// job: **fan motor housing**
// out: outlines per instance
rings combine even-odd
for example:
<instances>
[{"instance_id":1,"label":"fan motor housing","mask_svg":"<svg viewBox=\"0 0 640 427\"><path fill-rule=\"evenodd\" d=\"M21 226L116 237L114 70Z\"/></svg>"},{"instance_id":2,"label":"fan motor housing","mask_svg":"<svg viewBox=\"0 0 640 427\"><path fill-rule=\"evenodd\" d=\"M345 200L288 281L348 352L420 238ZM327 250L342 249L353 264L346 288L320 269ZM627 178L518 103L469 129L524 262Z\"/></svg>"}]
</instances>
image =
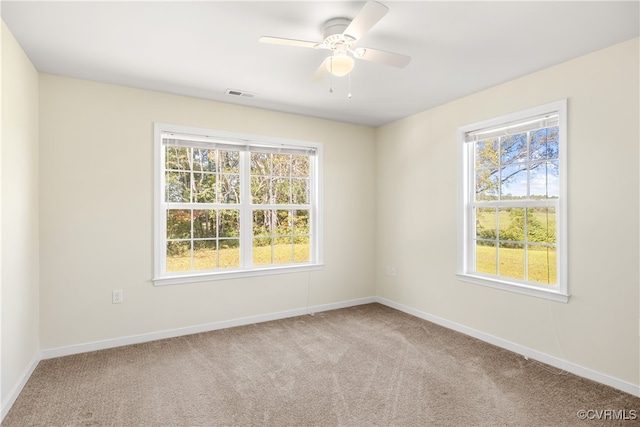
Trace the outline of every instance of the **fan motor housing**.
<instances>
[{"instance_id":1,"label":"fan motor housing","mask_svg":"<svg viewBox=\"0 0 640 427\"><path fill-rule=\"evenodd\" d=\"M326 22L323 27L323 43L333 49L338 45L343 44L349 47L355 43L355 39L349 35L343 34L351 22L351 20L346 18L335 18Z\"/></svg>"}]
</instances>

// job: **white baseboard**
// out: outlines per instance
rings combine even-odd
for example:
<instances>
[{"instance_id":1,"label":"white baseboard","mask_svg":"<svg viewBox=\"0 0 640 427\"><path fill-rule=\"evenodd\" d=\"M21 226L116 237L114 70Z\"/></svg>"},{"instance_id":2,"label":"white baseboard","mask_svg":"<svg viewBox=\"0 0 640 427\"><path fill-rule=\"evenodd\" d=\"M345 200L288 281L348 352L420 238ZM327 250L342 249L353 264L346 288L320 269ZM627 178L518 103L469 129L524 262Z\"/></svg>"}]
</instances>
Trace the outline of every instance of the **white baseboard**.
<instances>
[{"instance_id":1,"label":"white baseboard","mask_svg":"<svg viewBox=\"0 0 640 427\"><path fill-rule=\"evenodd\" d=\"M574 374L612 387L636 396L640 397L640 385L634 384L628 382L584 367L503 339L494 336L474 329L403 305L377 296L374 301L384 305L439 325L473 337L505 349L524 356Z\"/></svg>"},{"instance_id":2,"label":"white baseboard","mask_svg":"<svg viewBox=\"0 0 640 427\"><path fill-rule=\"evenodd\" d=\"M41 359L39 353L36 353L28 365L26 370L22 374L19 378L19 380L13 388L8 394L5 401L1 402L0 407L0 424L15 402L24 387L34 371Z\"/></svg>"},{"instance_id":3,"label":"white baseboard","mask_svg":"<svg viewBox=\"0 0 640 427\"><path fill-rule=\"evenodd\" d=\"M94 351L147 342L193 334L258 323L315 313L371 303L376 302L375 297L357 299L291 310L217 322L144 334L74 345L42 350L41 355L42 360L47 359Z\"/></svg>"}]
</instances>

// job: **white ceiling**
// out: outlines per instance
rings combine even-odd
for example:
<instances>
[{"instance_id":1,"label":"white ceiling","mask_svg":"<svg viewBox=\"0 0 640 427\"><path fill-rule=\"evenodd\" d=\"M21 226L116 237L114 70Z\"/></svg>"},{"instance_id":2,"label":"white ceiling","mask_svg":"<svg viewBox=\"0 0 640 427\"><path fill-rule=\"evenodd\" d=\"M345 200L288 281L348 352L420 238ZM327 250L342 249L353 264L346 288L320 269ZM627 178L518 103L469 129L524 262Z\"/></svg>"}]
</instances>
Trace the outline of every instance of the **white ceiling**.
<instances>
[{"instance_id":1,"label":"white ceiling","mask_svg":"<svg viewBox=\"0 0 640 427\"><path fill-rule=\"evenodd\" d=\"M2 18L38 70L42 72L294 113L371 126L381 125L573 58L639 36L639 1L538 2L382 1L390 10L356 45L405 54L413 58L404 70L358 60L351 77L352 99L347 98L347 78L333 78L333 93L329 93L330 81L312 82L311 77L328 51L258 43L258 38L265 35L321 42L323 22L336 17L354 18L365 1L262 1L134 2L52 1L1 1ZM227 89L253 92L257 96L248 98L226 95Z\"/></svg>"}]
</instances>

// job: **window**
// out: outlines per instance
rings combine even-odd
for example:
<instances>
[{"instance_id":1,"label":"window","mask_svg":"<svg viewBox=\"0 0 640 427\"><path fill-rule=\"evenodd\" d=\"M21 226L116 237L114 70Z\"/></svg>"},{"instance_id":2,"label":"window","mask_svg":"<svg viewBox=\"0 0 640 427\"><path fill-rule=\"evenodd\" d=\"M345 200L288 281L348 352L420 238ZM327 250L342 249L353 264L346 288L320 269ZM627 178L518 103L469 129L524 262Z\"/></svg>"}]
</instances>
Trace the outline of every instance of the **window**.
<instances>
[{"instance_id":1,"label":"window","mask_svg":"<svg viewBox=\"0 0 640 427\"><path fill-rule=\"evenodd\" d=\"M318 268L321 264L321 215L320 200L321 144L284 140L162 124L155 124L156 209L155 214L155 284L169 284Z\"/></svg>"},{"instance_id":2,"label":"window","mask_svg":"<svg viewBox=\"0 0 640 427\"><path fill-rule=\"evenodd\" d=\"M566 263L566 100L550 104L469 126L460 129L461 161L458 273L462 280L564 302L568 301Z\"/></svg>"}]
</instances>

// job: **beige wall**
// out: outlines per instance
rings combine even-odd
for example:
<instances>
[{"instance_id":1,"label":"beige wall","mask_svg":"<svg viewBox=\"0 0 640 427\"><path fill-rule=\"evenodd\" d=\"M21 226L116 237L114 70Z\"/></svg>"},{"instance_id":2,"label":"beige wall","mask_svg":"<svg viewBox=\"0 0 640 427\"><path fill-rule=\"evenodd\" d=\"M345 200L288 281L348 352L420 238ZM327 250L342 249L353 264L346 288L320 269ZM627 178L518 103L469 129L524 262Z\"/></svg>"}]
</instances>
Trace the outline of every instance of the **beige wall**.
<instances>
[{"instance_id":1,"label":"beige wall","mask_svg":"<svg viewBox=\"0 0 640 427\"><path fill-rule=\"evenodd\" d=\"M1 152L0 201L2 209L1 224L1 253L0 312L1 316L0 365L1 384L0 399L3 414L20 381L26 380L28 372L39 355L39 300L38 195L38 74L3 22L1 26L1 131L0 148Z\"/></svg>"},{"instance_id":2,"label":"beige wall","mask_svg":"<svg viewBox=\"0 0 640 427\"><path fill-rule=\"evenodd\" d=\"M40 75L41 211L41 339L43 350L267 314L373 296L375 289L373 269L374 251L374 129L310 118L49 75ZM324 269L320 271L159 287L152 285L153 165L153 124L157 122L285 138L322 142L324 152ZM112 289L123 289L124 304L111 305Z\"/></svg>"},{"instance_id":3,"label":"beige wall","mask_svg":"<svg viewBox=\"0 0 640 427\"><path fill-rule=\"evenodd\" d=\"M415 310L432 315L636 385L639 381L639 227L639 52L638 38L464 98L380 128L377 132L377 238L376 273L377 295ZM457 186L458 151L457 130L460 126L558 100L568 98L568 167L569 303L565 304L461 282L456 278ZM385 276L384 265L397 266L397 277L393 279Z\"/></svg>"}]
</instances>

